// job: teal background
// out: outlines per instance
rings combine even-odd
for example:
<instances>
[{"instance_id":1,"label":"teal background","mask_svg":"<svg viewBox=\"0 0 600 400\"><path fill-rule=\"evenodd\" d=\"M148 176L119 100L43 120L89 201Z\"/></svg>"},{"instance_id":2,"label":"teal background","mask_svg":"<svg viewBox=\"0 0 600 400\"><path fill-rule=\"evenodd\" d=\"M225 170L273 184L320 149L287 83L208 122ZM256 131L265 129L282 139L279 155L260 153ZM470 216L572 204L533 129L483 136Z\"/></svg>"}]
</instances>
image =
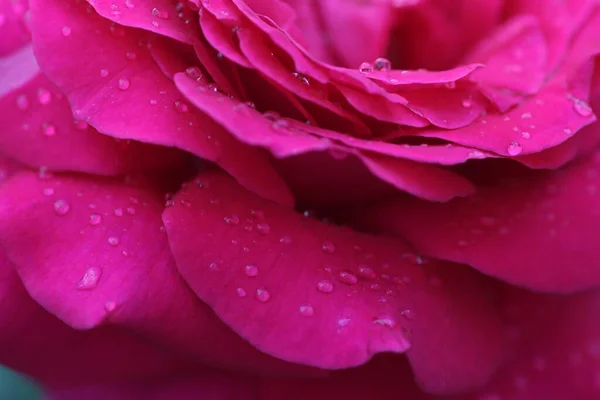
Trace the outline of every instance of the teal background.
<instances>
[{"instance_id":1,"label":"teal background","mask_svg":"<svg viewBox=\"0 0 600 400\"><path fill-rule=\"evenodd\" d=\"M0 400L35 400L42 399L41 392L33 383L30 379L11 370L0 365Z\"/></svg>"}]
</instances>

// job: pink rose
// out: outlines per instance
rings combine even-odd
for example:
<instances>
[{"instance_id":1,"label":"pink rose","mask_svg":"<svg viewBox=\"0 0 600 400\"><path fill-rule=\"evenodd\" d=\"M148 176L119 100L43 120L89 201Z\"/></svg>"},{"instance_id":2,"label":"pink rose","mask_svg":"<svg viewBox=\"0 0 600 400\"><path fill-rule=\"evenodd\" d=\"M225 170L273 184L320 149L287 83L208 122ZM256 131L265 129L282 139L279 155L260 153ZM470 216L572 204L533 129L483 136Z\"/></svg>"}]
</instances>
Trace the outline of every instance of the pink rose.
<instances>
[{"instance_id":1,"label":"pink rose","mask_svg":"<svg viewBox=\"0 0 600 400\"><path fill-rule=\"evenodd\" d=\"M298 0L0 0L0 363L33 377L44 386L50 399L242 399L589 400L600 395L600 136L594 112L599 105L600 4L594 0L324 0L317 2Z\"/></svg>"}]
</instances>

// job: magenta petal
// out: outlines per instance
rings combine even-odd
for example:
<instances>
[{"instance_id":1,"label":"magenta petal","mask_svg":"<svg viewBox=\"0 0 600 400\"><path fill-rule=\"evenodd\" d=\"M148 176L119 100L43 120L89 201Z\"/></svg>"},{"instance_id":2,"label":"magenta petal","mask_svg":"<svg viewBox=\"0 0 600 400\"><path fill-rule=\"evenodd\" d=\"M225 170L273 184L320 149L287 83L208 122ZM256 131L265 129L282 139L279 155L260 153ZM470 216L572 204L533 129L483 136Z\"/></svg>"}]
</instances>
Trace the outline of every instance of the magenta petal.
<instances>
[{"instance_id":1,"label":"magenta petal","mask_svg":"<svg viewBox=\"0 0 600 400\"><path fill-rule=\"evenodd\" d=\"M116 137L180 148L217 163L249 187L265 196L286 204L293 202L283 182L270 165L265 154L240 144L207 117L185 104L180 93L155 63L145 47L140 47L138 42L145 37L138 31L120 26L111 26L107 20L86 12L84 7L72 1L42 1L32 0L32 18L36 28L33 33L34 45L40 63L47 74L68 96L77 118L83 119L105 134ZM66 38L57 27L67 23L72 33ZM135 60L127 57L127 52L136 52Z\"/></svg>"},{"instance_id":2,"label":"magenta petal","mask_svg":"<svg viewBox=\"0 0 600 400\"><path fill-rule=\"evenodd\" d=\"M386 203L375 210L363 213L360 219L372 227L402 235L424 253L437 258L468 264L485 273L513 283L539 290L565 293L594 287L600 284L600 269L594 267L600 260L595 238L600 234L600 210L597 205L600 192L600 158L598 154L558 172L541 172L535 177L521 179L515 182L509 181L490 188L482 188L475 199L457 199L445 204L435 204L407 198Z\"/></svg>"},{"instance_id":3,"label":"magenta petal","mask_svg":"<svg viewBox=\"0 0 600 400\"><path fill-rule=\"evenodd\" d=\"M30 39L27 16L28 0L0 0L0 39L0 57L3 57L17 50L28 43Z\"/></svg>"},{"instance_id":4,"label":"magenta petal","mask_svg":"<svg viewBox=\"0 0 600 400\"><path fill-rule=\"evenodd\" d=\"M4 252L0 249L0 341L0 363L27 374L33 377L43 384L55 387L88 384L101 384L127 379L137 379L176 372L189 366L186 362L145 343L123 330L112 327L99 328L88 332L79 332L72 329L39 306L27 293Z\"/></svg>"},{"instance_id":5,"label":"magenta petal","mask_svg":"<svg viewBox=\"0 0 600 400\"><path fill-rule=\"evenodd\" d=\"M165 210L163 218L179 271L199 297L210 305L218 315L238 333L263 351L286 360L327 368L343 368L362 364L378 352L407 352L419 381L429 391L443 393L454 392L482 384L495 369L501 357L501 342L494 310L478 291L478 279L460 266L434 264L417 265L420 261L399 241L359 233L311 220L253 195L222 174L206 174L184 187L174 198L173 206ZM436 363L431 362L430 348L436 348ZM445 321L443 330L438 329L441 319Z\"/></svg>"},{"instance_id":6,"label":"magenta petal","mask_svg":"<svg viewBox=\"0 0 600 400\"><path fill-rule=\"evenodd\" d=\"M291 374L315 372L304 368L286 364L260 353L243 341L215 317L213 313L193 295L177 273L160 218L163 200L160 193L148 188L135 188L113 181L62 177L40 180L32 174L24 173L14 177L0 188L0 240L31 296L50 312L77 329L87 329L102 325L116 324L127 327L169 347L192 354L204 361L237 368Z\"/></svg>"}]
</instances>

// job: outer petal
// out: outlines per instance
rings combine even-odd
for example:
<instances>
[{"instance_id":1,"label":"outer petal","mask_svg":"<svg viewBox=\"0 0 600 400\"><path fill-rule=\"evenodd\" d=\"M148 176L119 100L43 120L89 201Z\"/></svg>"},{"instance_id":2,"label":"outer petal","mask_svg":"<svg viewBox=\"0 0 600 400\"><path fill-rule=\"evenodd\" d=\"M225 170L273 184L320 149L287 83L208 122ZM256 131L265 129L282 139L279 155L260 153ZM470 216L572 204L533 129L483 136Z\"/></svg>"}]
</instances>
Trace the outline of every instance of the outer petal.
<instances>
[{"instance_id":1,"label":"outer petal","mask_svg":"<svg viewBox=\"0 0 600 400\"><path fill-rule=\"evenodd\" d=\"M18 49L29 42L29 33L27 23L28 22L25 17L27 9L27 0L0 0L0 39L0 58Z\"/></svg>"},{"instance_id":2,"label":"outer petal","mask_svg":"<svg viewBox=\"0 0 600 400\"><path fill-rule=\"evenodd\" d=\"M374 398L382 400L408 399L413 400L534 400L596 399L600 389L598 374L600 370L600 327L596 316L600 309L600 295L598 291L571 296L544 296L504 287L500 289L497 300L503 306L505 327L502 332L511 342L509 360L498 374L483 388L464 395L442 397L429 395L419 390L414 383L407 363L398 356L379 356L366 365L359 368L335 372L327 379L257 379L226 374L220 375L203 373L193 376L169 380L135 383L127 385L62 392L53 400L98 399L110 398L127 400L148 399L197 399L200 395L204 399L292 400L341 398L349 400L365 400Z\"/></svg>"},{"instance_id":3,"label":"outer petal","mask_svg":"<svg viewBox=\"0 0 600 400\"><path fill-rule=\"evenodd\" d=\"M315 373L307 369L285 364L260 353L242 340L217 319L208 307L198 301L177 273L160 218L162 208L162 194L151 188L134 188L115 181L62 177L41 180L30 173L22 173L0 187L0 242L5 248L31 296L45 308L72 327L86 329L109 325L124 326L156 342L195 357L204 362L236 368L285 373Z\"/></svg>"},{"instance_id":4,"label":"outer petal","mask_svg":"<svg viewBox=\"0 0 600 400\"><path fill-rule=\"evenodd\" d=\"M138 44L146 38L140 31L113 25L92 12L86 13L85 8L73 1L42 1L32 0L32 17L35 28L33 32L34 47L43 70L67 95L77 117L84 119L100 131L108 135L180 148L217 163L240 180L266 197L288 204L293 202L283 183L260 150L247 147L236 141L207 117L185 104L174 86L156 64L145 47ZM65 38L59 28L62 24L68 26L72 32ZM72 60L75 53L80 63ZM134 52L136 57L126 56ZM67 65L63 60L71 60Z\"/></svg>"},{"instance_id":5,"label":"outer petal","mask_svg":"<svg viewBox=\"0 0 600 400\"><path fill-rule=\"evenodd\" d=\"M468 264L485 273L513 283L544 291L569 292L594 287L600 285L600 269L596 268L600 260L595 238L600 234L600 211L598 204L600 181L600 153L558 172L541 172L528 179L522 178L482 189L475 198L454 200L446 204L436 204L405 198L390 201L372 210L361 211L360 219L371 228L400 234L425 253L434 257Z\"/></svg>"},{"instance_id":6,"label":"outer petal","mask_svg":"<svg viewBox=\"0 0 600 400\"><path fill-rule=\"evenodd\" d=\"M328 225L295 214L254 196L223 175L206 174L182 189L174 198L173 206L166 210L163 217L179 271L199 297L208 303L225 322L260 349L283 359L328 368L342 368L362 364L375 354L384 351L407 352L418 379L427 390L443 393L459 391L482 384L495 368L501 357L501 342L494 310L478 290L479 280L461 267L449 265L414 265L415 258L401 242L367 235ZM430 357L432 350L436 355L436 362L432 364Z\"/></svg>"},{"instance_id":7,"label":"outer petal","mask_svg":"<svg viewBox=\"0 0 600 400\"><path fill-rule=\"evenodd\" d=\"M28 295L4 253L0 248L0 340L0 363L27 374L33 377L43 384L56 387L91 384L100 384L126 379L136 379L172 373L190 368L190 363L147 344L123 330L112 327L102 328L87 332L77 332L57 319L41 307Z\"/></svg>"}]
</instances>

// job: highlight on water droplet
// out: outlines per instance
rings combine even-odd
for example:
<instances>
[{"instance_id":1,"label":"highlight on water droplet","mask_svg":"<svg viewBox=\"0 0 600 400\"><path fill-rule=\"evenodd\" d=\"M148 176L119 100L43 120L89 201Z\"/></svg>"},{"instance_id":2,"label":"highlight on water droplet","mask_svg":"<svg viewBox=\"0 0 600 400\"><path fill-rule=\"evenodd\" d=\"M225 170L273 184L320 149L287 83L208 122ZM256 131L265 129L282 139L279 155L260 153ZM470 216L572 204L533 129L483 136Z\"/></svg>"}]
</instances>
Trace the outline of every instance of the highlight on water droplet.
<instances>
[{"instance_id":1,"label":"highlight on water droplet","mask_svg":"<svg viewBox=\"0 0 600 400\"><path fill-rule=\"evenodd\" d=\"M109 73L108 69L104 68L103 68L101 69L100 70L100 76L102 77L106 77L110 74Z\"/></svg>"},{"instance_id":2,"label":"highlight on water droplet","mask_svg":"<svg viewBox=\"0 0 600 400\"><path fill-rule=\"evenodd\" d=\"M339 273L339 277L341 282L349 285L356 284L358 280L357 281L357 277L353 274L346 271L343 271Z\"/></svg>"},{"instance_id":3,"label":"highlight on water droplet","mask_svg":"<svg viewBox=\"0 0 600 400\"><path fill-rule=\"evenodd\" d=\"M258 274L258 267L254 265L246 265L244 268L245 274L249 277L256 277Z\"/></svg>"},{"instance_id":4,"label":"highlight on water droplet","mask_svg":"<svg viewBox=\"0 0 600 400\"><path fill-rule=\"evenodd\" d=\"M392 69L392 63L386 58L381 57L377 58L373 64L373 66L376 70L381 71L388 71Z\"/></svg>"},{"instance_id":5,"label":"highlight on water droplet","mask_svg":"<svg viewBox=\"0 0 600 400\"><path fill-rule=\"evenodd\" d=\"M203 75L200 69L201 68L199 68L195 66L191 66L191 67L186 68L185 73L188 77L197 81L199 81L202 79Z\"/></svg>"},{"instance_id":6,"label":"highlight on water droplet","mask_svg":"<svg viewBox=\"0 0 600 400\"><path fill-rule=\"evenodd\" d=\"M98 225L102 221L102 217L101 215L96 213L92 213L89 217L89 224L92 225Z\"/></svg>"},{"instance_id":7,"label":"highlight on water droplet","mask_svg":"<svg viewBox=\"0 0 600 400\"><path fill-rule=\"evenodd\" d=\"M516 156L520 154L522 152L522 148L519 142L515 141L514 141L510 143L507 149L508 154L512 156Z\"/></svg>"},{"instance_id":8,"label":"highlight on water droplet","mask_svg":"<svg viewBox=\"0 0 600 400\"><path fill-rule=\"evenodd\" d=\"M266 289L264 288L260 288L256 290L256 300L258 300L260 302L264 303L270 300L271 296L270 292Z\"/></svg>"},{"instance_id":9,"label":"highlight on water droplet","mask_svg":"<svg viewBox=\"0 0 600 400\"><path fill-rule=\"evenodd\" d=\"M118 81L118 88L121 90L126 90L130 87L130 83L129 79L125 78L120 78Z\"/></svg>"},{"instance_id":10,"label":"highlight on water droplet","mask_svg":"<svg viewBox=\"0 0 600 400\"><path fill-rule=\"evenodd\" d=\"M331 293L333 290L333 284L328 280L322 280L317 283L317 290L318 290L323 293Z\"/></svg>"},{"instance_id":11,"label":"highlight on water droplet","mask_svg":"<svg viewBox=\"0 0 600 400\"><path fill-rule=\"evenodd\" d=\"M380 317L373 320L373 323L376 324L386 327L390 328L394 328L396 325L396 321L392 318L388 316L382 316L384 317Z\"/></svg>"},{"instance_id":12,"label":"highlight on water droplet","mask_svg":"<svg viewBox=\"0 0 600 400\"><path fill-rule=\"evenodd\" d=\"M151 13L152 15L162 19L167 19L169 18L169 14L167 11L161 10L158 8L156 7L152 9Z\"/></svg>"},{"instance_id":13,"label":"highlight on water droplet","mask_svg":"<svg viewBox=\"0 0 600 400\"><path fill-rule=\"evenodd\" d=\"M112 246L116 246L120 244L120 239L118 237L114 236L110 236L107 240L108 243Z\"/></svg>"},{"instance_id":14,"label":"highlight on water droplet","mask_svg":"<svg viewBox=\"0 0 600 400\"><path fill-rule=\"evenodd\" d=\"M573 104L573 108L577 114L578 114L583 117L587 117L591 115L592 115L593 111L589 104L585 101L581 99L576 98L572 97Z\"/></svg>"},{"instance_id":15,"label":"highlight on water droplet","mask_svg":"<svg viewBox=\"0 0 600 400\"><path fill-rule=\"evenodd\" d=\"M265 235L269 233L271 228L270 228L269 224L264 223L260 223L256 225L256 228L259 233L263 235Z\"/></svg>"},{"instance_id":16,"label":"highlight on water droplet","mask_svg":"<svg viewBox=\"0 0 600 400\"><path fill-rule=\"evenodd\" d=\"M372 64L367 62L362 62L364 63L361 63L358 69L360 72L365 73L373 72L374 68Z\"/></svg>"},{"instance_id":17,"label":"highlight on water droplet","mask_svg":"<svg viewBox=\"0 0 600 400\"><path fill-rule=\"evenodd\" d=\"M314 310L313 306L309 305L301 305L299 308L299 313L303 316L309 317L314 315Z\"/></svg>"},{"instance_id":18,"label":"highlight on water droplet","mask_svg":"<svg viewBox=\"0 0 600 400\"><path fill-rule=\"evenodd\" d=\"M60 199L55 201L53 205L55 210L56 214L61 215L66 215L70 210L70 205L66 200Z\"/></svg>"},{"instance_id":19,"label":"highlight on water droplet","mask_svg":"<svg viewBox=\"0 0 600 400\"><path fill-rule=\"evenodd\" d=\"M99 282L100 278L102 274L102 269L99 267L91 267L86 270L83 276L80 281L76 284L76 288L80 290L88 290L95 289Z\"/></svg>"}]
</instances>

